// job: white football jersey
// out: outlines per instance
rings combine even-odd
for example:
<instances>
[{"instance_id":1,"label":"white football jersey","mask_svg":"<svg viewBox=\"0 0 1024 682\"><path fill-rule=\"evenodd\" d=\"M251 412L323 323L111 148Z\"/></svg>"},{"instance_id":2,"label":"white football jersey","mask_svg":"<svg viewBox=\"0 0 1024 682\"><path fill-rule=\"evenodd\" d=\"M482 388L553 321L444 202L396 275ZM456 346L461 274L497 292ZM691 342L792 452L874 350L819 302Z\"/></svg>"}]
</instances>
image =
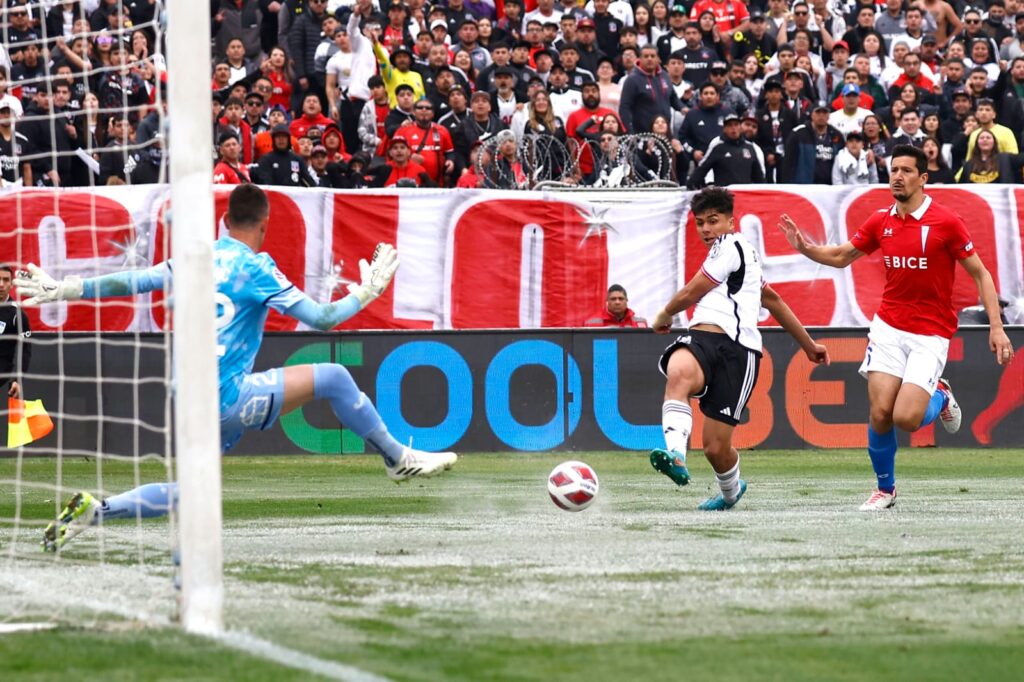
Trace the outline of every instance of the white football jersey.
<instances>
[{"instance_id":1,"label":"white football jersey","mask_svg":"<svg viewBox=\"0 0 1024 682\"><path fill-rule=\"evenodd\" d=\"M717 285L698 302L690 321L691 326L702 323L717 325L732 339L748 349L761 353L762 347L761 335L757 326L761 307L762 266L751 244L740 234L735 232L720 236L714 243L700 270Z\"/></svg>"}]
</instances>

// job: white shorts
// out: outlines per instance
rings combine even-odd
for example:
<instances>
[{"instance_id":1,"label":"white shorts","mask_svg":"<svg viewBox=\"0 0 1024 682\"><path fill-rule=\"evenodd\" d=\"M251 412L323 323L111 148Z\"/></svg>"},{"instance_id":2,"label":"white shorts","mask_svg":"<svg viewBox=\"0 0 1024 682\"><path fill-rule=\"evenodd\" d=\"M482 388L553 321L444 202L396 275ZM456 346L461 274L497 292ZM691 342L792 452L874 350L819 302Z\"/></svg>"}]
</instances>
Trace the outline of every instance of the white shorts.
<instances>
[{"instance_id":1,"label":"white shorts","mask_svg":"<svg viewBox=\"0 0 1024 682\"><path fill-rule=\"evenodd\" d=\"M865 357L858 372L867 379L868 372L881 372L902 378L903 382L919 386L929 393L933 393L946 363L949 344L949 339L933 335L919 335L896 329L876 316L871 323L868 344Z\"/></svg>"}]
</instances>

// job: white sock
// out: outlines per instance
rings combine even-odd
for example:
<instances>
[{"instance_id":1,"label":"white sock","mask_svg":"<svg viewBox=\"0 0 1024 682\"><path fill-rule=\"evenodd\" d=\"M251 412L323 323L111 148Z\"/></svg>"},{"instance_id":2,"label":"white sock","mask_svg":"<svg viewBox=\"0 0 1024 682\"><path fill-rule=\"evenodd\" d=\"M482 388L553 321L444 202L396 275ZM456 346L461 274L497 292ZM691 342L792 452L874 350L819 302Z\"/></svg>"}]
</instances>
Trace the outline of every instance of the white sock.
<instances>
[{"instance_id":1,"label":"white sock","mask_svg":"<svg viewBox=\"0 0 1024 682\"><path fill-rule=\"evenodd\" d=\"M662 417L663 433L667 449L677 451L685 456L687 450L689 437L692 429L693 421L692 410L688 403L676 400L666 400L663 404Z\"/></svg>"},{"instance_id":2,"label":"white sock","mask_svg":"<svg viewBox=\"0 0 1024 682\"><path fill-rule=\"evenodd\" d=\"M738 459L736 465L724 473L716 473L717 480L724 499L730 504L736 501L740 488L739 482L740 478L740 470Z\"/></svg>"}]
</instances>

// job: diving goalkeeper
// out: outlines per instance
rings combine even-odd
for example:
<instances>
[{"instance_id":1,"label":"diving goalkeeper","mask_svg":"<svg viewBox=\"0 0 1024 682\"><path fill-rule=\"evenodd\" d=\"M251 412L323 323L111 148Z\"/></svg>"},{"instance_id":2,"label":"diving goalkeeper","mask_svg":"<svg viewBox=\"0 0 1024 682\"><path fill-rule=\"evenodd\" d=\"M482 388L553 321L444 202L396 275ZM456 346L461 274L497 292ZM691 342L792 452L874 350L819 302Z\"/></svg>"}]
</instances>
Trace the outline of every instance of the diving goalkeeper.
<instances>
[{"instance_id":1,"label":"diving goalkeeper","mask_svg":"<svg viewBox=\"0 0 1024 682\"><path fill-rule=\"evenodd\" d=\"M215 241L213 258L217 308L221 442L224 453L236 444L245 430L266 430L282 415L316 399L327 400L338 419L382 454L387 475L395 481L435 475L453 467L457 459L455 452L427 453L402 445L391 436L371 401L362 393L344 366L328 363L277 368L254 374L251 370L262 340L264 323L271 308L325 332L353 316L385 291L399 266L396 250L389 244L379 244L370 263L360 261L360 282L349 285L350 294L338 301L319 305L288 281L268 254L260 252L268 227L269 204L264 191L248 183L232 190L225 220L229 234ZM75 493L56 521L47 526L42 544L45 550L56 551L87 527L113 519L164 516L177 502L177 485L148 484L101 501L86 492ZM26 305L72 300L127 296L164 288L174 265L169 261L150 268L90 278L67 277L57 282L33 264L14 281Z\"/></svg>"}]
</instances>

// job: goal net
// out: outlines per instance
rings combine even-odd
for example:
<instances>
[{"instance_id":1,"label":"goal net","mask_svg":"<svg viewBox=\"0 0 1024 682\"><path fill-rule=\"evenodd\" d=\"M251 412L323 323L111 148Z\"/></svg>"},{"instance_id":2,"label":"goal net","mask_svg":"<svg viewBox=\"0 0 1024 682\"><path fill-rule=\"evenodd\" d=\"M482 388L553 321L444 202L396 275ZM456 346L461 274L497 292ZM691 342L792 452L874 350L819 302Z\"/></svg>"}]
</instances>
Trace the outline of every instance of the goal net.
<instances>
[{"instance_id":1,"label":"goal net","mask_svg":"<svg viewBox=\"0 0 1024 682\"><path fill-rule=\"evenodd\" d=\"M0 253L0 368L5 390L19 395L6 402L9 431L22 435L0 447L0 631L73 623L78 626L128 620L159 624L181 620L190 630L215 631L221 626L219 446L216 419L216 370L210 261L213 232L209 67L209 17L186 0L158 0L148 3L12 0L0 14ZM23 307L10 280L31 262L57 280L69 276L91 277L150 267L175 254L173 300L162 292ZM180 504L163 518L145 518L144 503L129 517L92 526L56 551L45 551L44 530L82 490L100 500L146 484L180 487ZM205 498L206 510L188 503ZM173 352L182 343L189 353Z\"/></svg>"}]
</instances>

